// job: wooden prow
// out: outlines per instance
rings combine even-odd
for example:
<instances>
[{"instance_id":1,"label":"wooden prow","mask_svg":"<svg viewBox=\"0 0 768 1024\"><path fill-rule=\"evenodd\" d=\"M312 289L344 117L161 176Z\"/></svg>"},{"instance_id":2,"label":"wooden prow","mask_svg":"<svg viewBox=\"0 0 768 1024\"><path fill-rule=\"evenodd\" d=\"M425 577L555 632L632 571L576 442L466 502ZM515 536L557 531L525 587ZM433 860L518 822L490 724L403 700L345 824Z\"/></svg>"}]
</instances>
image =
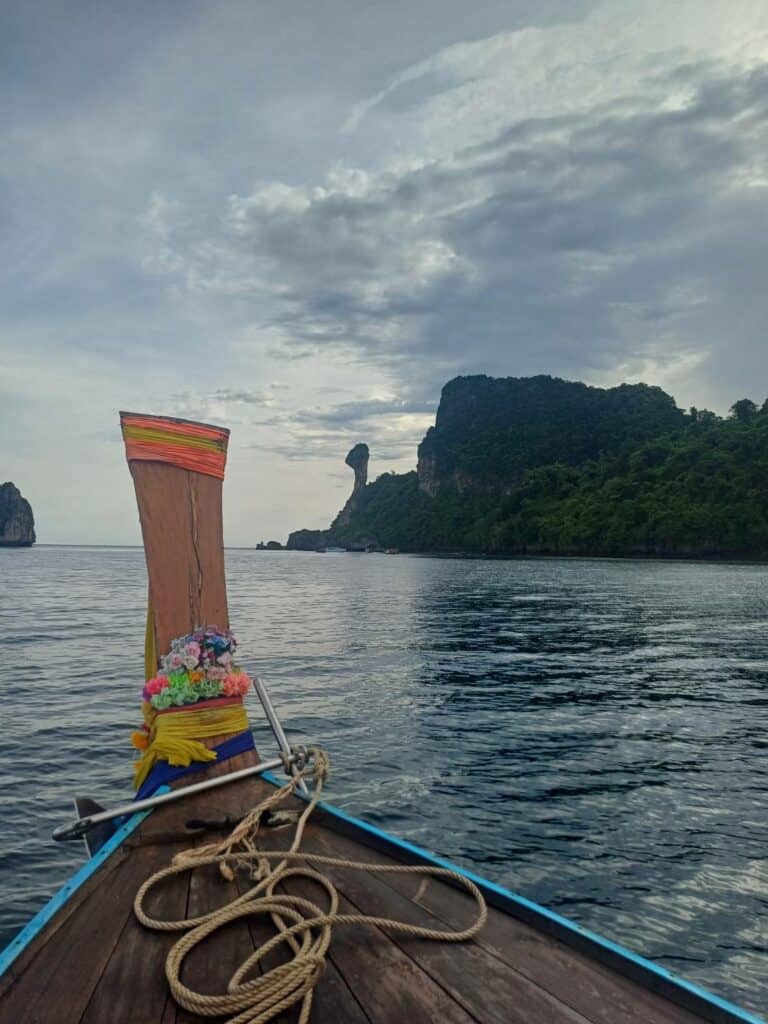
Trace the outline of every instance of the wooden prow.
<instances>
[{"instance_id":1,"label":"wooden prow","mask_svg":"<svg viewBox=\"0 0 768 1024\"><path fill-rule=\"evenodd\" d=\"M121 424L137 499L149 580L148 650L153 641L155 665L146 667L154 673L158 657L169 650L171 641L201 626L214 625L227 629L229 625L224 564L222 507L222 486L229 430L191 421L121 412Z\"/></svg>"},{"instance_id":2,"label":"wooden prow","mask_svg":"<svg viewBox=\"0 0 768 1024\"><path fill-rule=\"evenodd\" d=\"M149 593L145 651L146 680L157 675L161 657L170 651L172 641L202 628L215 627L220 631L229 629L223 545L222 494L229 430L187 420L121 412L121 426L137 499L149 580ZM225 724L218 716L224 704L202 709L203 702L192 702L157 713L144 703L146 743L139 733L134 734L134 743L144 752L136 765L135 784L151 783L153 766L165 762L188 767L190 759L201 760L189 746L213 749L237 735L250 734L240 696L240 715L235 711L226 719L232 731L211 733L211 727ZM239 756L248 764L257 756L252 746L231 760L214 764L206 770L216 773L229 771ZM169 738L170 718L165 729L160 728L159 715L173 713L176 740Z\"/></svg>"}]
</instances>

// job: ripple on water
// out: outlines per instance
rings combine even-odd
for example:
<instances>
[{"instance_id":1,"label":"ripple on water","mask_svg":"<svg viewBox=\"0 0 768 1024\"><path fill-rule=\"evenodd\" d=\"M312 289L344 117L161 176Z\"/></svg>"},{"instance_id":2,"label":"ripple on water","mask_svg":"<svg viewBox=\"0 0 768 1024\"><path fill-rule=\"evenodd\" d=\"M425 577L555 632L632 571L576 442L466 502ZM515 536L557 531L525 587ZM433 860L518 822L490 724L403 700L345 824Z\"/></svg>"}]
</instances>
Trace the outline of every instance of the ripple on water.
<instances>
[{"instance_id":1,"label":"ripple on water","mask_svg":"<svg viewBox=\"0 0 768 1024\"><path fill-rule=\"evenodd\" d=\"M765 854L768 801L768 571L762 567L588 560L490 561L374 556L355 558L233 550L228 553L228 582L235 627L249 666L265 678L293 737L326 745L332 756L331 798L353 813L456 860L555 909L747 1007L760 1010L768 1001L768 871ZM5 941L81 861L81 847L52 844L51 830L71 813L71 796L81 791L107 802L124 798L130 773L128 734L137 717L146 584L141 550L37 547L22 553L0 548L0 633L6 718L0 742L0 893ZM259 724L256 739L263 750L272 746L268 731Z\"/></svg>"}]
</instances>

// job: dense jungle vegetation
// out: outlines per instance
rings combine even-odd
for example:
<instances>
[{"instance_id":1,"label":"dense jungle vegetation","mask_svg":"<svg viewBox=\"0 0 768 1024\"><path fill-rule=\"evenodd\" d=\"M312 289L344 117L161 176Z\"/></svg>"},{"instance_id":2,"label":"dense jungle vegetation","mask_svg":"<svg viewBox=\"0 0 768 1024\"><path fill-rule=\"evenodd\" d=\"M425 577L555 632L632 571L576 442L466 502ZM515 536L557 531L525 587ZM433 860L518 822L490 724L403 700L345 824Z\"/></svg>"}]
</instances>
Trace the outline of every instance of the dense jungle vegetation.
<instances>
[{"instance_id":1,"label":"dense jungle vegetation","mask_svg":"<svg viewBox=\"0 0 768 1024\"><path fill-rule=\"evenodd\" d=\"M334 523L321 542L350 546L372 545L406 551L471 552L493 554L536 553L741 557L768 558L768 400L760 408L748 398L736 402L725 419L705 410L680 411L662 390L636 384L605 390L543 377L496 380L460 377L446 385L436 423L419 448L419 472L381 475L358 496L347 525Z\"/></svg>"}]
</instances>

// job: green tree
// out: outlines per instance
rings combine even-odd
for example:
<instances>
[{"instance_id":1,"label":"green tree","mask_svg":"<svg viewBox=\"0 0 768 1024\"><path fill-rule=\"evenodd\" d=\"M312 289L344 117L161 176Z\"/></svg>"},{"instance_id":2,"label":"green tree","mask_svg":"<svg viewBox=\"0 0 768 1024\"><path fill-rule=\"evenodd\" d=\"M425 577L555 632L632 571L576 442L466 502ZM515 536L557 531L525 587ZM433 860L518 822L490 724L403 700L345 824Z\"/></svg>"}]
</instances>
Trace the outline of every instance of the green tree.
<instances>
[{"instance_id":1,"label":"green tree","mask_svg":"<svg viewBox=\"0 0 768 1024\"><path fill-rule=\"evenodd\" d=\"M758 410L756 404L750 399L744 398L734 403L730 410L731 417L743 423L749 423L757 416Z\"/></svg>"}]
</instances>

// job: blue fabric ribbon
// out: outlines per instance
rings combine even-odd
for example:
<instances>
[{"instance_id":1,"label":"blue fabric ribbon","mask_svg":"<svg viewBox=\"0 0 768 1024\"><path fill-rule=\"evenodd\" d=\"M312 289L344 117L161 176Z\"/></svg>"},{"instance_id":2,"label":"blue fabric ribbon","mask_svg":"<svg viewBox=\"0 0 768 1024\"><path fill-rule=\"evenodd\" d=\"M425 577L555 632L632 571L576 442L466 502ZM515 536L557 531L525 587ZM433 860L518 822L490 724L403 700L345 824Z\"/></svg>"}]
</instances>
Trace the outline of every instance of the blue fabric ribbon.
<instances>
[{"instance_id":1,"label":"blue fabric ribbon","mask_svg":"<svg viewBox=\"0 0 768 1024\"><path fill-rule=\"evenodd\" d=\"M212 749L218 754L216 761L210 762L192 762L188 767L174 767L163 761L156 764L136 794L134 799L139 800L150 796L162 785L167 785L179 778L191 774L203 771L213 764L219 764L237 755L255 748L252 732L248 730L230 738Z\"/></svg>"}]
</instances>

